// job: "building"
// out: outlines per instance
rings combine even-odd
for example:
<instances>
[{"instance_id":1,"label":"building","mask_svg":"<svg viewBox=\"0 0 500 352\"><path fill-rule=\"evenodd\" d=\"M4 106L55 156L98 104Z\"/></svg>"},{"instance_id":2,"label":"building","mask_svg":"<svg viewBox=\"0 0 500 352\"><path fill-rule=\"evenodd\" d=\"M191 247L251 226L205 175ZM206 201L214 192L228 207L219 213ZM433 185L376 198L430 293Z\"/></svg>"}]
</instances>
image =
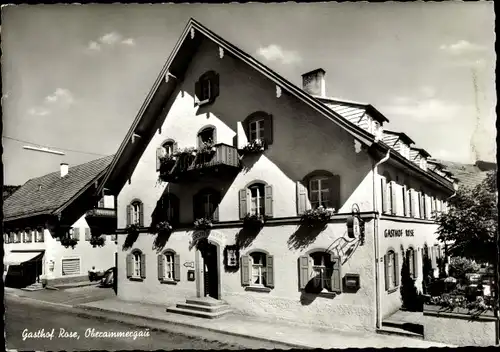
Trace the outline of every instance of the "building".
<instances>
[{"instance_id":1,"label":"building","mask_svg":"<svg viewBox=\"0 0 500 352\"><path fill-rule=\"evenodd\" d=\"M112 160L110 156L72 167L62 163L60 171L29 180L4 202L4 277L6 274L6 285L22 287L37 283L47 282L50 286L75 281L88 280L88 271L93 268L106 270L114 266L116 249L115 238L106 235L104 245L93 247L92 233L89 225L93 227L93 235L98 236L103 233L113 233L116 226L116 213L114 197L105 195L99 199L94 196L95 190ZM92 209L97 204L97 209Z\"/></svg>"},{"instance_id":2,"label":"building","mask_svg":"<svg viewBox=\"0 0 500 352\"><path fill-rule=\"evenodd\" d=\"M437 172L446 172L453 175L456 179L458 186L463 186L473 188L481 183L486 178L488 173L496 170L497 167L495 163L477 160L475 164L469 164L431 159L428 164L437 169Z\"/></svg>"},{"instance_id":3,"label":"building","mask_svg":"<svg viewBox=\"0 0 500 352\"><path fill-rule=\"evenodd\" d=\"M12 185L4 185L3 188L3 201L4 201L9 197L22 186Z\"/></svg>"},{"instance_id":4,"label":"building","mask_svg":"<svg viewBox=\"0 0 500 352\"><path fill-rule=\"evenodd\" d=\"M326 97L325 71L320 69L304 74L302 90L191 18L114 158L102 184L118 197L118 295L121 299L167 305L169 311L203 316L199 304L220 304L238 313L309 324L360 330L373 330L402 304L398 290L403 251L408 254L417 287L422 285L422 255L426 250L435 265L440 252L431 211L446 211L447 198L454 193L453 178L436 174L426 166L427 152L412 147L414 143L406 134L386 130L388 119L371 105ZM312 225L315 214L328 218L312 228L300 220L308 218ZM170 234L165 220L174 227Z\"/></svg>"}]
</instances>

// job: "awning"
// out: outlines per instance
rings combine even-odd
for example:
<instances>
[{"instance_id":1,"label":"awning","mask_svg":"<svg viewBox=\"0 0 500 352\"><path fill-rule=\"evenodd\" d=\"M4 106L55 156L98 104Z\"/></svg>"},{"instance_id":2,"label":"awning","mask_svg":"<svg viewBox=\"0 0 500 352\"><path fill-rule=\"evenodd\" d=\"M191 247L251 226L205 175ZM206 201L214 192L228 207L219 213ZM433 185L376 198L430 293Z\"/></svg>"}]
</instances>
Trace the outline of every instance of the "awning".
<instances>
[{"instance_id":1,"label":"awning","mask_svg":"<svg viewBox=\"0 0 500 352\"><path fill-rule=\"evenodd\" d=\"M34 259L43 255L44 251L33 251L31 252L9 252L5 253L4 259L3 261L4 265L19 265L23 263Z\"/></svg>"}]
</instances>

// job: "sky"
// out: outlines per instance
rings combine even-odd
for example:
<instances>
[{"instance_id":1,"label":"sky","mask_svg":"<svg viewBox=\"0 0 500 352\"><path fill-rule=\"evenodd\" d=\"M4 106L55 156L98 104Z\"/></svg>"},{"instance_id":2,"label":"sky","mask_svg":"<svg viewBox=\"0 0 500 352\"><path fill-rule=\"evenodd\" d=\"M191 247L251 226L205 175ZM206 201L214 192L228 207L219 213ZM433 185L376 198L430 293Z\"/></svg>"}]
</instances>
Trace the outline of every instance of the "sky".
<instances>
[{"instance_id":1,"label":"sky","mask_svg":"<svg viewBox=\"0 0 500 352\"><path fill-rule=\"evenodd\" d=\"M59 170L59 164L66 161L70 166L115 153L189 19L193 18L301 88L301 74L322 67L326 72L326 90L329 97L372 104L391 121L384 128L407 133L416 143L416 147L424 148L435 158L467 163L479 160L496 161L496 112L494 30L494 2L444 2L328 3L310 4L250 4L58 5L2 6L2 64L3 154L5 184L24 184L28 179ZM46 146L64 152L64 156L24 150L23 145Z\"/></svg>"}]
</instances>

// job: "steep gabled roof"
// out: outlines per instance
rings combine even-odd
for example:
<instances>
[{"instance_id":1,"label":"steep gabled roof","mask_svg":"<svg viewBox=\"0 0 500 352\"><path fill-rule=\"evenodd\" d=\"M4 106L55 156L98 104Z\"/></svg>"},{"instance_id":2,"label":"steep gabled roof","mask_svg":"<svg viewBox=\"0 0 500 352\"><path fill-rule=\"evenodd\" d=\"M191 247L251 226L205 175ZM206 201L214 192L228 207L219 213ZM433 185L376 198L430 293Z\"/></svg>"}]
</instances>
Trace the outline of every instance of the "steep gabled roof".
<instances>
[{"instance_id":1,"label":"steep gabled roof","mask_svg":"<svg viewBox=\"0 0 500 352\"><path fill-rule=\"evenodd\" d=\"M16 191L13 195L6 199L3 208L5 221L45 214L54 214L61 211L89 186L93 184L99 177L102 177L104 172L110 164L113 155L102 158L78 165L69 168L67 176L60 177L60 171L51 173L40 177L34 178L29 180Z\"/></svg>"},{"instance_id":2,"label":"steep gabled roof","mask_svg":"<svg viewBox=\"0 0 500 352\"><path fill-rule=\"evenodd\" d=\"M415 143L409 136L402 132L397 132L388 130L384 130L384 134L387 133L387 134L391 134L397 136L404 141L409 144L415 144Z\"/></svg>"},{"instance_id":3,"label":"steep gabled roof","mask_svg":"<svg viewBox=\"0 0 500 352\"><path fill-rule=\"evenodd\" d=\"M116 154L97 191L99 194L105 186L113 193L117 194L132 174L145 148L160 125L159 114L170 106L165 107L165 102L169 101L176 87L178 81L182 79L192 58L202 41L200 38L207 38L219 46L222 51L242 61L276 84L280 89L296 98L318 112L330 121L336 124L352 135L355 139L368 146L376 144L375 136L350 121L311 95L282 77L272 70L191 18L188 22L183 32L153 85ZM377 147L387 152L390 148L387 144L379 143ZM425 175L434 181L441 182L427 174ZM407 136L402 134L412 142Z\"/></svg>"},{"instance_id":4,"label":"steep gabled roof","mask_svg":"<svg viewBox=\"0 0 500 352\"><path fill-rule=\"evenodd\" d=\"M331 97L313 96L321 102L326 105L346 119L354 123L358 121L367 113L376 120L381 123L388 122L390 121L380 112L370 104L357 102Z\"/></svg>"},{"instance_id":5,"label":"steep gabled roof","mask_svg":"<svg viewBox=\"0 0 500 352\"><path fill-rule=\"evenodd\" d=\"M410 147L410 150L412 150L416 151L421 155L425 157L430 157L431 155L425 150L421 148L416 148Z\"/></svg>"}]
</instances>

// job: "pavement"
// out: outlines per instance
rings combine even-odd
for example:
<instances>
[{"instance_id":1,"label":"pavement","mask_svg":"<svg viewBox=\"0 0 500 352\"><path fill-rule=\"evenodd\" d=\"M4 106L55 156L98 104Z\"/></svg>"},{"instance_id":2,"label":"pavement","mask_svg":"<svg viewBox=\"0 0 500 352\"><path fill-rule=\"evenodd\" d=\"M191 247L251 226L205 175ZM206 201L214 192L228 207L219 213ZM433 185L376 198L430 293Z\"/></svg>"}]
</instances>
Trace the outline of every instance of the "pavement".
<instances>
[{"instance_id":1,"label":"pavement","mask_svg":"<svg viewBox=\"0 0 500 352\"><path fill-rule=\"evenodd\" d=\"M266 348L262 345L274 344L274 348L371 348L392 348L409 347L417 348L440 347L457 347L449 345L407 337L382 335L374 332L360 332L342 331L319 327L295 325L284 322L271 321L233 314L226 315L218 319L205 319L166 312L166 306L119 300L115 295L113 290L91 286L86 287L67 289L62 291L41 291L29 292L21 291L23 295L6 288L6 294L15 295L20 299L43 302L61 307L70 308L80 315L93 315L97 318L102 317L109 320L124 322L154 329L187 333L192 332L193 336L219 337L228 336L254 340L257 344L256 348Z\"/></svg>"}]
</instances>

